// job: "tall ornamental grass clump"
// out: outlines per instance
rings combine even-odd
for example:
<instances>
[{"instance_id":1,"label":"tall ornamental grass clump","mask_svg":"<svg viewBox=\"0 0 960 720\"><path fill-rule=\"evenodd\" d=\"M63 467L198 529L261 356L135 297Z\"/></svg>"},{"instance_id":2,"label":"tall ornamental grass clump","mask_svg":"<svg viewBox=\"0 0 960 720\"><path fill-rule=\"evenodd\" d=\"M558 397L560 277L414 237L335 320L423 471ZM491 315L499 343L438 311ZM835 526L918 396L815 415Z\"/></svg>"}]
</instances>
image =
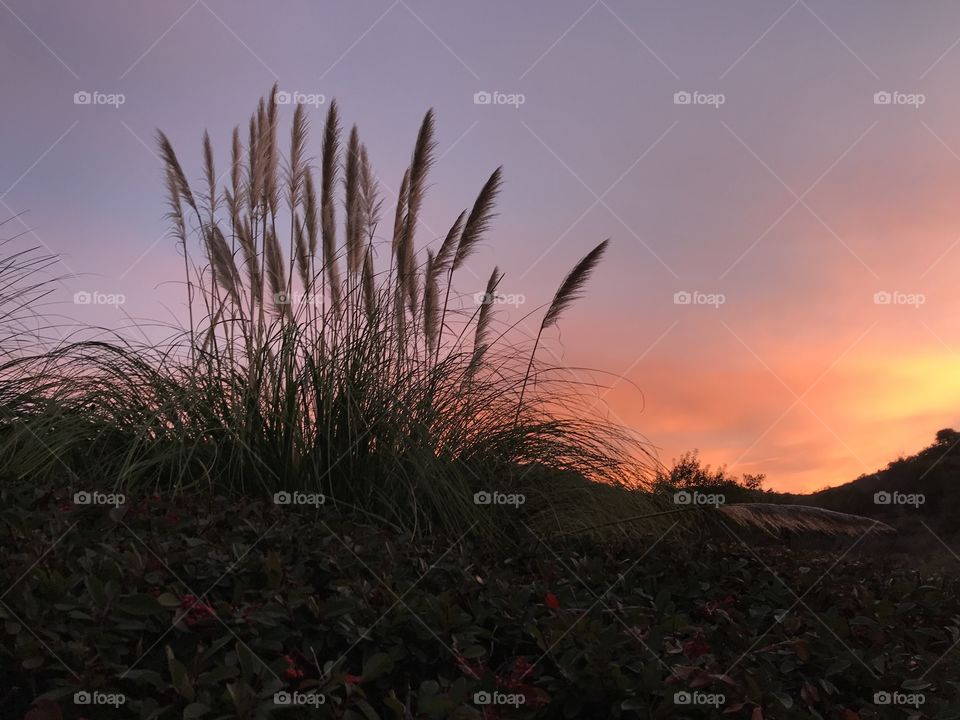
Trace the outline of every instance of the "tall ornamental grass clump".
<instances>
[{"instance_id":1,"label":"tall ornamental grass clump","mask_svg":"<svg viewBox=\"0 0 960 720\"><path fill-rule=\"evenodd\" d=\"M642 511L652 500L640 493L591 493L592 480L626 489L644 486L652 460L642 444L592 411L583 385L538 361L540 340L579 295L607 247L606 240L587 254L562 281L552 301L535 318L539 329L533 342L496 317L495 297L503 275L494 267L478 301L454 288L466 263L490 229L502 181L500 168L488 177L471 207L459 214L443 237L417 249L418 230L435 149L433 111L424 118L393 209L389 213L356 126L344 133L337 103L329 105L316 169L307 156L308 121L303 106L296 107L284 157L274 90L251 117L245 133L236 127L222 186L209 135L203 137L202 183L192 185L168 137L159 132L172 230L183 257L188 326L182 335L159 348L118 341L75 343L7 365L0 390L4 421L0 438L0 460L16 475L63 475L75 482L144 491L203 490L252 494L291 491L324 493L327 504L372 514L408 529L459 529L492 516L473 496L483 490L526 495L521 516L587 524L603 518L604 506L622 512L626 496Z\"/></svg>"},{"instance_id":2,"label":"tall ornamental grass clump","mask_svg":"<svg viewBox=\"0 0 960 720\"><path fill-rule=\"evenodd\" d=\"M53 292L54 278L48 273L57 260L36 245L17 248L17 240L31 232L18 214L0 220L0 362L6 362L37 352L48 332L56 329L48 326L38 306ZM13 230L15 220L21 221L24 229L19 232Z\"/></svg>"}]
</instances>

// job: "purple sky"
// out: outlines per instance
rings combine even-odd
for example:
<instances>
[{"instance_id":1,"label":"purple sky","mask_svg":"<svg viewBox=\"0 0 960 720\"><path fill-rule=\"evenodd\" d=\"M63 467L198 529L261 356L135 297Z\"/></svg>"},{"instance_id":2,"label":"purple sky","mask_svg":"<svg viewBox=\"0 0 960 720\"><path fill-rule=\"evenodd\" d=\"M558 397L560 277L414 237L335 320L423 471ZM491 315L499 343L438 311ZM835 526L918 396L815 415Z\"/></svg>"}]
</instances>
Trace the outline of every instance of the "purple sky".
<instances>
[{"instance_id":1,"label":"purple sky","mask_svg":"<svg viewBox=\"0 0 960 720\"><path fill-rule=\"evenodd\" d=\"M585 300L572 311L547 347L570 363L626 375L644 394L621 382L602 398L613 416L634 427L658 446L665 461L695 447L709 460L768 475L774 488L810 489L847 480L929 442L937 429L960 421L960 319L956 278L960 256L960 92L953 86L960 67L960 5L955 2L760 0L749 2L500 1L192 2L0 0L1 157L0 216L22 211L32 233L17 242L41 243L63 257L62 312L80 321L121 326L128 316L166 320L183 313L178 254L166 231L161 171L152 140L157 126L170 136L192 178L197 176L201 133L208 128L224 168L229 134L275 81L283 91L338 98L346 121L358 123L388 199L395 190L424 112L437 109L440 159L433 175L420 239L442 234L496 166L504 164L506 184L495 229L463 278L480 287L495 263L508 272L501 289L527 297L527 310L548 301L559 279L592 245L609 236L613 245ZM74 291L124 294L124 310L71 304ZM474 104L479 91L523 96L522 106ZM74 104L75 92L123 95L123 105ZM679 291L723 297L720 306L674 303ZM694 104L676 104L677 92L701 93ZM895 93L890 104L876 104L877 92ZM326 103L309 113L319 128Z\"/></svg>"}]
</instances>

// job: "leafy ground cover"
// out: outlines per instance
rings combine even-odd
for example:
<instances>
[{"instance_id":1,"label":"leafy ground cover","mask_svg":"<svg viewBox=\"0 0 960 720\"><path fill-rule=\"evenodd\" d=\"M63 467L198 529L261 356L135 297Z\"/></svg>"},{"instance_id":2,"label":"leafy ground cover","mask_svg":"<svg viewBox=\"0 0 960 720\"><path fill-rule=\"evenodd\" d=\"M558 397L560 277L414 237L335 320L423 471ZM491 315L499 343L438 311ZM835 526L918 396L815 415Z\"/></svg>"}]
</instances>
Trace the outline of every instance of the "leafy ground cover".
<instances>
[{"instance_id":1,"label":"leafy ground cover","mask_svg":"<svg viewBox=\"0 0 960 720\"><path fill-rule=\"evenodd\" d=\"M298 506L217 497L129 498L121 508L77 503L59 492L7 482L0 493L0 545L3 549L0 650L3 718L373 718L626 717L855 718L952 717L960 713L960 581L953 567L927 568L871 552L865 539L852 552L798 554L741 537L694 541L677 528L648 542L598 543L526 532L508 553L468 526L461 537L430 542L341 516L330 505ZM513 508L489 506L506 519Z\"/></svg>"}]
</instances>

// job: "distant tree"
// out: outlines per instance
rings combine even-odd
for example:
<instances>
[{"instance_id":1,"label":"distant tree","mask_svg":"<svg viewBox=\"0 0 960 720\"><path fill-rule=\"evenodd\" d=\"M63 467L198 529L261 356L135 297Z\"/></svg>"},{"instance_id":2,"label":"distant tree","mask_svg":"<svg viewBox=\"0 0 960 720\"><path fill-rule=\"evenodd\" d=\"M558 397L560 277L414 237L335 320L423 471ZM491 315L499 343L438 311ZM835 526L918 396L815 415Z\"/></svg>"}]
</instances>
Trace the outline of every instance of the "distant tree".
<instances>
[{"instance_id":1,"label":"distant tree","mask_svg":"<svg viewBox=\"0 0 960 720\"><path fill-rule=\"evenodd\" d=\"M960 432L957 431L951 428L946 428L939 430L936 434L936 443L939 445L952 445L957 444L960 439Z\"/></svg>"},{"instance_id":2,"label":"distant tree","mask_svg":"<svg viewBox=\"0 0 960 720\"><path fill-rule=\"evenodd\" d=\"M748 474L744 473L739 484L743 487L750 490L762 490L766 477L764 473L752 474Z\"/></svg>"},{"instance_id":3,"label":"distant tree","mask_svg":"<svg viewBox=\"0 0 960 720\"><path fill-rule=\"evenodd\" d=\"M669 471L660 473L658 480L659 485L674 489L712 489L738 487L750 490L761 490L766 478L765 474L744 474L739 479L728 471L724 464L714 469L710 464L704 464L699 457L697 449L683 454L679 459L675 459Z\"/></svg>"}]
</instances>

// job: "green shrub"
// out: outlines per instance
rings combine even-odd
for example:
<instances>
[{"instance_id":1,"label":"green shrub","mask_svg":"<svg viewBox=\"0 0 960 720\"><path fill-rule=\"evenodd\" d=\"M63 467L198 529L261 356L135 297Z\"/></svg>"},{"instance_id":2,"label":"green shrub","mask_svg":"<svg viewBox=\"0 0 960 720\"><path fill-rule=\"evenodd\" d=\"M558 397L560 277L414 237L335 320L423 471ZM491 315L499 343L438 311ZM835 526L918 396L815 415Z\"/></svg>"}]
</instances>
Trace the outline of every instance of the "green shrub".
<instances>
[{"instance_id":1,"label":"green shrub","mask_svg":"<svg viewBox=\"0 0 960 720\"><path fill-rule=\"evenodd\" d=\"M74 504L62 488L9 481L0 486L0 546L7 550L0 568L0 703L4 718L20 718L39 697L62 707L62 717L172 719L363 718L758 718L902 718L909 707L876 703L877 692L923 693L925 716L948 718L960 711L956 643L960 592L955 560L944 552L942 569L892 561L867 539L839 555L789 553L770 545L707 542L699 544L559 541L525 530L524 542L505 552L474 531L456 541L422 539L339 515L333 508L277 507L266 501L201 494L174 498L129 496L121 508ZM525 698L520 708L477 705L474 693L495 691ZM280 692L324 695L320 707L283 707L273 700ZM122 707L73 704L75 692L126 696ZM719 707L677 704L677 692L723 697Z\"/></svg>"}]
</instances>

